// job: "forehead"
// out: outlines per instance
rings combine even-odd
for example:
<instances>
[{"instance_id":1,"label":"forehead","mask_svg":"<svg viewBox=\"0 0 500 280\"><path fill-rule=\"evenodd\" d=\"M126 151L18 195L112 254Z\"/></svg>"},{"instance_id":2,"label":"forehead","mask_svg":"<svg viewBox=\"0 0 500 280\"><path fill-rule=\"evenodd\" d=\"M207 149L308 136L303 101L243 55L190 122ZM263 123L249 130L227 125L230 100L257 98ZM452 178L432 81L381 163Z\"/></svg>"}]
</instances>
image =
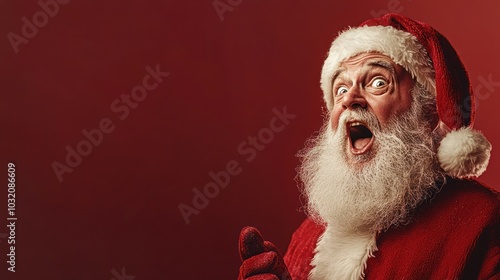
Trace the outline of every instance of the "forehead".
<instances>
[{"instance_id":1,"label":"forehead","mask_svg":"<svg viewBox=\"0 0 500 280\"><path fill-rule=\"evenodd\" d=\"M389 57L385 55L375 52L367 52L369 53L364 53L358 54L343 61L340 65L340 67L360 67L370 63L371 62L377 61L386 62L383 64L389 64L394 67L396 65L393 60Z\"/></svg>"}]
</instances>

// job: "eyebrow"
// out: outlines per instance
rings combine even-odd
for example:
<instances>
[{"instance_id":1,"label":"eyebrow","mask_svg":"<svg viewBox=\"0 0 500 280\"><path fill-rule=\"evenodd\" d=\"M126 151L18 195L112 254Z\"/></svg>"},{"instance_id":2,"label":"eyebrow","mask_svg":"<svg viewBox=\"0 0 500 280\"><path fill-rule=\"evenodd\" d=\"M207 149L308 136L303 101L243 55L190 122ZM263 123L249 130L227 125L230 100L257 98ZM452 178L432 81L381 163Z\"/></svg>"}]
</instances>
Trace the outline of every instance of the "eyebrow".
<instances>
[{"instance_id":1,"label":"eyebrow","mask_svg":"<svg viewBox=\"0 0 500 280\"><path fill-rule=\"evenodd\" d=\"M340 68L338 69L333 73L332 78L332 84L334 83L336 79L342 72L346 71L346 69L344 68Z\"/></svg>"},{"instance_id":2,"label":"eyebrow","mask_svg":"<svg viewBox=\"0 0 500 280\"><path fill-rule=\"evenodd\" d=\"M388 70L392 73L394 74L395 73L395 69L392 64L386 61L379 60L381 61L377 61L369 62L368 65L371 66L380 67L384 68Z\"/></svg>"}]
</instances>

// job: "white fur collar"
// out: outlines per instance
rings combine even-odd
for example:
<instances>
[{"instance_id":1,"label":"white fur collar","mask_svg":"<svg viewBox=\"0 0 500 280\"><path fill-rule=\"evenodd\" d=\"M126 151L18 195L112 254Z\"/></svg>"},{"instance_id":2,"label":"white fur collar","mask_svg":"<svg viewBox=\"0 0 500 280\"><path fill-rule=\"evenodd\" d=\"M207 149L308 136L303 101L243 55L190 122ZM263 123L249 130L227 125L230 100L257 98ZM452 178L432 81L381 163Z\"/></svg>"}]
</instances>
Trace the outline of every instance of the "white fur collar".
<instances>
[{"instance_id":1,"label":"white fur collar","mask_svg":"<svg viewBox=\"0 0 500 280\"><path fill-rule=\"evenodd\" d=\"M311 263L313 267L309 278L312 280L328 280L332 279L345 280L343 279L356 280L363 279L368 257L373 257L373 252L377 251L376 242L376 232L371 232L363 233L334 230L331 226L327 226L325 231L318 241L315 251L315 255Z\"/></svg>"}]
</instances>

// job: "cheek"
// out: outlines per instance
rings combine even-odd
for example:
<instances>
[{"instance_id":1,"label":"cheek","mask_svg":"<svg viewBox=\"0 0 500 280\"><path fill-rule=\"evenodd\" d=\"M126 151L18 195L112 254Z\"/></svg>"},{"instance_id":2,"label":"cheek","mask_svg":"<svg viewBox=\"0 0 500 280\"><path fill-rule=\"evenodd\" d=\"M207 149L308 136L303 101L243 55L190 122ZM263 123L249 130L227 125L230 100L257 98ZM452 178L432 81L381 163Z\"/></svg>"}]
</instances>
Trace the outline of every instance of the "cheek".
<instances>
[{"instance_id":1,"label":"cheek","mask_svg":"<svg viewBox=\"0 0 500 280\"><path fill-rule=\"evenodd\" d=\"M336 130L338 126L339 120L341 114L341 110L337 110L335 107L330 114L330 124L331 126L334 131Z\"/></svg>"},{"instance_id":2,"label":"cheek","mask_svg":"<svg viewBox=\"0 0 500 280\"><path fill-rule=\"evenodd\" d=\"M393 88L391 94L387 94L371 100L371 106L380 123L383 124L387 124L393 116L397 116L407 111L411 108L412 98L411 94L411 90L413 87L413 80L405 80L404 82L400 83L399 87Z\"/></svg>"},{"instance_id":3,"label":"cheek","mask_svg":"<svg viewBox=\"0 0 500 280\"><path fill-rule=\"evenodd\" d=\"M397 115L399 113L397 109L392 106L384 105L386 106L381 105L374 108L374 113L381 124L387 124L390 119L393 115Z\"/></svg>"},{"instance_id":4,"label":"cheek","mask_svg":"<svg viewBox=\"0 0 500 280\"><path fill-rule=\"evenodd\" d=\"M394 99L386 100L382 102L377 102L377 104L372 106L374 113L381 124L387 124L392 117L400 115L410 109L411 105L411 98L407 99L408 98L396 98Z\"/></svg>"}]
</instances>

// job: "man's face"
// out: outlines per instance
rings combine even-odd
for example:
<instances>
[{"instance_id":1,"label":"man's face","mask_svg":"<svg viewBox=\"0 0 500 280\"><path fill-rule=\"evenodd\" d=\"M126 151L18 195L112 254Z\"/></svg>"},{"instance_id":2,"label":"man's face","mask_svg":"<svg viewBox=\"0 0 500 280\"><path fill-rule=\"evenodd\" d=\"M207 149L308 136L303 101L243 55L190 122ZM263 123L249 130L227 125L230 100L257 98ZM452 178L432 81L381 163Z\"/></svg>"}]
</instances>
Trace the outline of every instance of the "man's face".
<instances>
[{"instance_id":1,"label":"man's face","mask_svg":"<svg viewBox=\"0 0 500 280\"><path fill-rule=\"evenodd\" d=\"M339 125L345 126L345 152L347 160L351 163L360 162L356 158L372 158L375 153L370 153L374 142L373 128L366 121L350 117L339 123L341 114L347 111L367 111L376 117L378 126L381 131L385 130L391 120L405 112L411 107L412 97L410 93L415 84L409 73L402 67L396 64L387 56L377 53L362 53L346 60L341 64L339 69L334 73L332 91L334 104L330 116L332 130L337 132Z\"/></svg>"},{"instance_id":2,"label":"man's face","mask_svg":"<svg viewBox=\"0 0 500 280\"><path fill-rule=\"evenodd\" d=\"M437 167L436 152L437 142L440 136L434 132L437 118L435 94L426 90L412 79L409 73L392 61L389 57L375 53L364 53L345 61L334 75L333 84L334 104L329 119L316 137L309 141L300 155L303 159L299 172L308 201L308 211L313 218L340 227L357 230L381 230L393 225L406 221L409 212L434 190L436 180L442 180L442 175Z\"/></svg>"}]
</instances>

